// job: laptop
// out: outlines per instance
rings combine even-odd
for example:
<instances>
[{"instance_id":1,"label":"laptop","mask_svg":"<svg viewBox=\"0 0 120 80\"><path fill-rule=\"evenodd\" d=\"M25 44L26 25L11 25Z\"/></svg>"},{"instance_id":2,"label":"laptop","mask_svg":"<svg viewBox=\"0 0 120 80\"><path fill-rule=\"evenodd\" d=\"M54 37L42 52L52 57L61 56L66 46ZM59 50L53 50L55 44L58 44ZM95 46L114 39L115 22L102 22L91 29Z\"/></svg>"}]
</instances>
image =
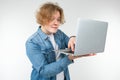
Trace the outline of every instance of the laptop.
<instances>
[{"instance_id":1,"label":"laptop","mask_svg":"<svg viewBox=\"0 0 120 80\"><path fill-rule=\"evenodd\" d=\"M80 19L80 17L77 21L76 37L75 50L73 53L70 49L65 48L67 49L62 49L57 51L60 53L62 53L67 55L72 54L75 56L83 55L93 53L100 53L104 52L105 48L106 36L107 34L108 22L95 20L89 19Z\"/></svg>"}]
</instances>

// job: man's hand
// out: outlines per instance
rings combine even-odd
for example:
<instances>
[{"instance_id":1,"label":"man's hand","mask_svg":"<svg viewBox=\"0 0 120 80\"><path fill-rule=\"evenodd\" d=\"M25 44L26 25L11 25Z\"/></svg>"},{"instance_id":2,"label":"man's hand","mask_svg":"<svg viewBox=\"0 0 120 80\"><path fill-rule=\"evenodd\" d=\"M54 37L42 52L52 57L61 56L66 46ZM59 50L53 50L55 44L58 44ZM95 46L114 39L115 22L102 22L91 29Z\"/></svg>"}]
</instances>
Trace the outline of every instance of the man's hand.
<instances>
[{"instance_id":1,"label":"man's hand","mask_svg":"<svg viewBox=\"0 0 120 80\"><path fill-rule=\"evenodd\" d=\"M74 51L75 45L75 43L76 37L71 37L68 43L68 48L72 50L73 51Z\"/></svg>"},{"instance_id":2,"label":"man's hand","mask_svg":"<svg viewBox=\"0 0 120 80\"><path fill-rule=\"evenodd\" d=\"M91 53L90 54L80 55L78 56L70 55L67 57L71 60L72 60L83 57L87 57L97 55L95 53Z\"/></svg>"}]
</instances>

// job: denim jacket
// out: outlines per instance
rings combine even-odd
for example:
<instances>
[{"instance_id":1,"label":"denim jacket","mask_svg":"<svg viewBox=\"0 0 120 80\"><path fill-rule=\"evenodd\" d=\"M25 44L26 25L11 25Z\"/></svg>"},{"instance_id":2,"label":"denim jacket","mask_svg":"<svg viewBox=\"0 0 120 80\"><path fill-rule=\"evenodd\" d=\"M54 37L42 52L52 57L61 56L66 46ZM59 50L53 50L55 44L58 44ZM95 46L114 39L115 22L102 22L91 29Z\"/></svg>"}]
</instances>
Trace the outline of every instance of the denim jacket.
<instances>
[{"instance_id":1,"label":"denim jacket","mask_svg":"<svg viewBox=\"0 0 120 80\"><path fill-rule=\"evenodd\" d=\"M47 35L43 32L42 31L40 27L39 27L37 31L29 38L28 39L26 42L26 52L29 59L32 64L32 68L33 68L31 75L31 80L56 80L56 75L62 71L64 71L64 72L65 79L63 80L70 80L68 68L68 65L72 63L72 61L68 59L68 56L63 54L60 55L61 59L58 61L56 61L54 49ZM58 44L58 48L60 49L64 49L68 47L67 44L68 46L69 37L60 30L58 30L54 35L55 42Z\"/></svg>"}]
</instances>

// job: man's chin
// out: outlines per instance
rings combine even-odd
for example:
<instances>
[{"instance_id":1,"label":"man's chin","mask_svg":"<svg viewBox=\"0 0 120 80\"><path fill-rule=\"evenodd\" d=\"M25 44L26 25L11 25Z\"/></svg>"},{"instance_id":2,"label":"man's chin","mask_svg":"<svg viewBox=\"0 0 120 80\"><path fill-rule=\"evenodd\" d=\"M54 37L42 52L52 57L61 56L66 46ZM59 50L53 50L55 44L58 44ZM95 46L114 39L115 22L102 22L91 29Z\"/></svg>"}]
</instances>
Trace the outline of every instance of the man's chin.
<instances>
[{"instance_id":1,"label":"man's chin","mask_svg":"<svg viewBox=\"0 0 120 80\"><path fill-rule=\"evenodd\" d=\"M56 33L57 31L58 30L54 30L53 32L52 30L52 33Z\"/></svg>"}]
</instances>

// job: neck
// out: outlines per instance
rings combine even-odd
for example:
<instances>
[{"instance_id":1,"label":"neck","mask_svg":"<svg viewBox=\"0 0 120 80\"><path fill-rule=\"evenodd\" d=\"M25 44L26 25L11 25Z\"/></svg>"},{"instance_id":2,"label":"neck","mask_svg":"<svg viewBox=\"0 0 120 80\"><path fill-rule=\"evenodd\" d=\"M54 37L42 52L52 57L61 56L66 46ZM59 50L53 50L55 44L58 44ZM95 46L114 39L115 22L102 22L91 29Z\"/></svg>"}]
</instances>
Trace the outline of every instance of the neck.
<instances>
[{"instance_id":1,"label":"neck","mask_svg":"<svg viewBox=\"0 0 120 80\"><path fill-rule=\"evenodd\" d=\"M41 26L41 30L46 34L49 35L53 33L48 32L45 28L45 26Z\"/></svg>"}]
</instances>

